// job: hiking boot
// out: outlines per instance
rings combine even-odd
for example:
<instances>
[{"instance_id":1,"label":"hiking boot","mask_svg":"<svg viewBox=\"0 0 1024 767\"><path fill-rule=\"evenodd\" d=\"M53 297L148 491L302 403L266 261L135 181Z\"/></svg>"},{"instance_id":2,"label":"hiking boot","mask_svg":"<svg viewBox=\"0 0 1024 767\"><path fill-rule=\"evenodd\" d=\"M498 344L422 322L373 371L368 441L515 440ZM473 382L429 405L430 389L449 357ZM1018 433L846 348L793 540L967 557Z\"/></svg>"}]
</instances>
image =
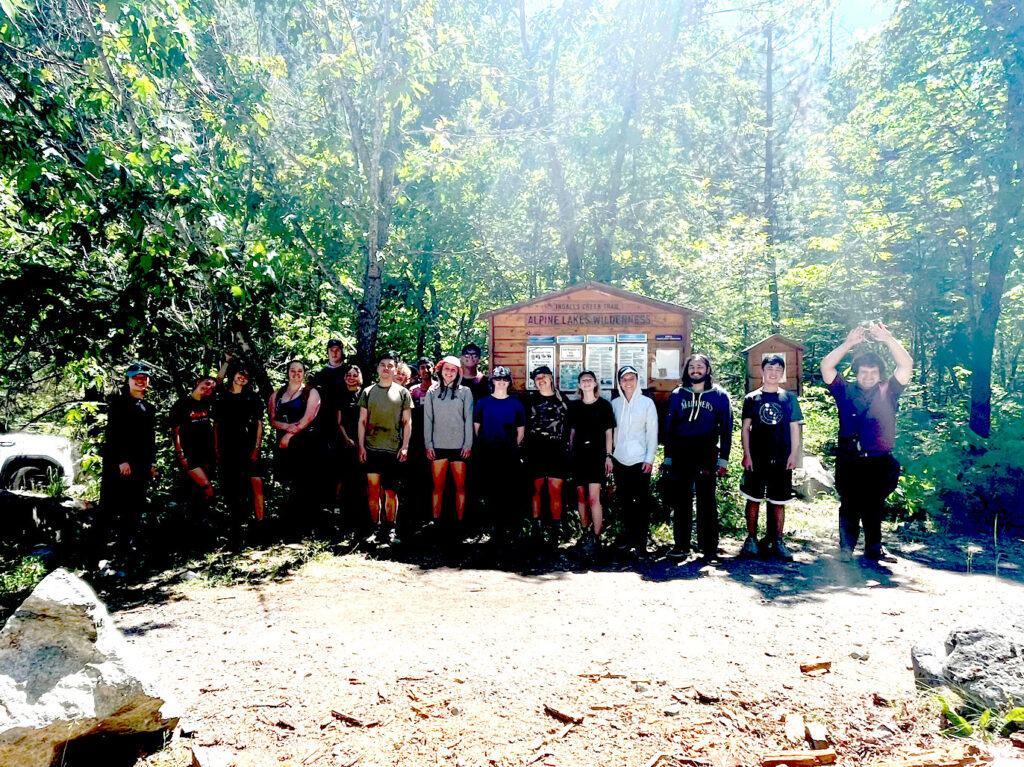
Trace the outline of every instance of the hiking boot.
<instances>
[{"instance_id":1,"label":"hiking boot","mask_svg":"<svg viewBox=\"0 0 1024 767\"><path fill-rule=\"evenodd\" d=\"M674 546L667 554L667 558L674 560L681 561L689 558L691 551L689 547L679 546Z\"/></svg>"},{"instance_id":2,"label":"hiking boot","mask_svg":"<svg viewBox=\"0 0 1024 767\"><path fill-rule=\"evenodd\" d=\"M873 549L869 551L865 551L864 557L868 560L877 563L888 563L890 564L898 562L897 558L881 546L877 549Z\"/></svg>"},{"instance_id":3,"label":"hiking boot","mask_svg":"<svg viewBox=\"0 0 1024 767\"><path fill-rule=\"evenodd\" d=\"M777 539L771 543L768 549L768 554L774 558L786 561L793 561L793 556L781 539Z\"/></svg>"},{"instance_id":4,"label":"hiking boot","mask_svg":"<svg viewBox=\"0 0 1024 767\"><path fill-rule=\"evenodd\" d=\"M741 556L750 557L757 557L760 553L760 549L757 541L754 536L748 535L745 540L741 548L740 553Z\"/></svg>"}]
</instances>

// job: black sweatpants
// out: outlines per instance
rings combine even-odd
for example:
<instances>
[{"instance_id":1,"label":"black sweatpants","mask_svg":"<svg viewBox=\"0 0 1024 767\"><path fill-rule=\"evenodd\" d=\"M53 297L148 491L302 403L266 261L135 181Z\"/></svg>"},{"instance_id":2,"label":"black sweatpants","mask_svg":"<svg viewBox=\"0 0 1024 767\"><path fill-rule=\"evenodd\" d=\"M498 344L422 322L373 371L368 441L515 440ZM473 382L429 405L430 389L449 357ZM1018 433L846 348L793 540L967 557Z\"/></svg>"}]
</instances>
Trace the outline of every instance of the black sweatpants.
<instances>
[{"instance_id":1,"label":"black sweatpants","mask_svg":"<svg viewBox=\"0 0 1024 767\"><path fill-rule=\"evenodd\" d=\"M866 555L877 555L881 549L881 524L884 514L885 499L896 489L901 466L890 453L875 455L841 454L837 457L836 470L836 488L840 497L839 524L840 549L852 550L858 542L861 525L864 529L865 545L864 550Z\"/></svg>"},{"instance_id":2,"label":"black sweatpants","mask_svg":"<svg viewBox=\"0 0 1024 767\"><path fill-rule=\"evenodd\" d=\"M613 458L613 466L617 504L622 526L622 544L640 549L646 548L650 521L651 493L650 486L651 475L643 472L641 463L626 466Z\"/></svg>"},{"instance_id":3,"label":"black sweatpants","mask_svg":"<svg viewBox=\"0 0 1024 767\"><path fill-rule=\"evenodd\" d=\"M672 467L672 487L674 511L673 520L674 543L677 548L690 550L695 498L697 519L697 546L705 556L717 556L719 540L715 465L703 466L693 463L679 463L677 458Z\"/></svg>"}]
</instances>

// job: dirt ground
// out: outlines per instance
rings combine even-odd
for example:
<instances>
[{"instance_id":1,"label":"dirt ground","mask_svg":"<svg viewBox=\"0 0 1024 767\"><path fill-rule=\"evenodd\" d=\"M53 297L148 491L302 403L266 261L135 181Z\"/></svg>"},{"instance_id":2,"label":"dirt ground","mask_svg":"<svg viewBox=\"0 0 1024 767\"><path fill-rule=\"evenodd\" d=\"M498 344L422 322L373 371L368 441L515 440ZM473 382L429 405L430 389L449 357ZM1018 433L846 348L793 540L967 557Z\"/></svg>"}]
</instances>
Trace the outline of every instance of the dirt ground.
<instances>
[{"instance_id":1,"label":"dirt ground","mask_svg":"<svg viewBox=\"0 0 1024 767\"><path fill-rule=\"evenodd\" d=\"M792 514L795 563L724 559L716 568L694 561L678 566L657 558L639 565L587 568L568 555L532 572L481 567L487 556L476 551L475 567L371 557L363 553L319 557L280 578L238 585L210 586L205 573L183 584L180 575L150 585L137 604L115 613L116 621L182 705L187 739L146 763L169 764L190 743L242 764L389 765L737 765L760 764L764 754L788 748L783 724L786 714L824 723L841 765L862 765L929 748L959 754L967 746L938 734L942 724L934 699L915 695L909 648L923 634L1023 601L1024 541L1002 541L998 569L990 543L929 537L893 542L900 562L882 568L834 560L834 541L801 524L799 510ZM1003 740L981 747L1010 765L1015 750ZM828 673L802 674L801 662L831 660ZM283 552L248 554L254 565ZM583 721L564 722L544 706ZM722 548L736 552L739 542L726 540Z\"/></svg>"}]
</instances>

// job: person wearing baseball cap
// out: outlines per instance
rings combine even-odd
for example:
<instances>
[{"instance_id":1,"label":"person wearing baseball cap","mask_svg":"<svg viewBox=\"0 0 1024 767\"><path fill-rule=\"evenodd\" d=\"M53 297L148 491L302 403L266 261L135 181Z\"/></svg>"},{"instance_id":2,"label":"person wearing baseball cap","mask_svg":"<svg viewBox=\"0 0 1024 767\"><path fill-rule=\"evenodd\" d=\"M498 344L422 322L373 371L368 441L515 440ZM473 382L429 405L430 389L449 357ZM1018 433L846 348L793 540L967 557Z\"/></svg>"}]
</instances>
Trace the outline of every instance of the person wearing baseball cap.
<instances>
[{"instance_id":1,"label":"person wearing baseball cap","mask_svg":"<svg viewBox=\"0 0 1024 767\"><path fill-rule=\"evenodd\" d=\"M568 417L568 405L563 396L555 389L553 372L549 366L541 365L531 371L530 375L536 388L529 395L525 406L527 417L526 441L527 467L530 477L533 481L533 492L531 504L532 520L532 536L535 543L541 543L543 539L541 516L543 502L542 495L546 487L552 523L548 544L553 547L557 547L561 534L562 490L565 479L569 476L568 455L569 440Z\"/></svg>"},{"instance_id":2,"label":"person wearing baseball cap","mask_svg":"<svg viewBox=\"0 0 1024 767\"><path fill-rule=\"evenodd\" d=\"M102 451L102 464L98 535L103 537L97 544L114 543L114 560L122 567L127 566L127 558L138 537L149 485L156 473L156 408L144 399L150 384L151 367L146 362L136 361L129 364L125 372L125 388L108 400L107 420Z\"/></svg>"},{"instance_id":3,"label":"person wearing baseball cap","mask_svg":"<svg viewBox=\"0 0 1024 767\"><path fill-rule=\"evenodd\" d=\"M345 351L344 343L337 338L331 338L326 344L327 364L310 377L310 385L318 391L321 399L321 405L317 415L317 428L321 435L319 448L311 458L318 464L310 474L318 484L316 503L325 507L338 509L342 484L342 455L346 443L341 432L339 415L345 396L346 389L345 376L349 368L344 359Z\"/></svg>"},{"instance_id":4,"label":"person wearing baseball cap","mask_svg":"<svg viewBox=\"0 0 1024 767\"><path fill-rule=\"evenodd\" d=\"M464 345L461 353L462 375L463 385L467 386L473 394L474 402L478 401L490 393L487 376L477 369L482 355L481 348L476 344L471 342Z\"/></svg>"},{"instance_id":5,"label":"person wearing baseball cap","mask_svg":"<svg viewBox=\"0 0 1024 767\"><path fill-rule=\"evenodd\" d=\"M512 374L508 367L498 366L491 371L490 382L491 393L475 403L473 415L474 443L474 471L482 508L490 523L491 529L490 542L501 552L510 541L512 531L520 519L520 505L521 467L520 448L525 436L526 415L522 404L509 394L512 384Z\"/></svg>"},{"instance_id":6,"label":"person wearing baseball cap","mask_svg":"<svg viewBox=\"0 0 1024 767\"><path fill-rule=\"evenodd\" d=\"M621 397L614 398L611 403L616 425L612 457L617 499L622 526L620 545L634 556L646 554L651 502L650 479L658 441L658 417L654 401L639 390L639 371L631 365L623 365L617 372L616 379Z\"/></svg>"}]
</instances>

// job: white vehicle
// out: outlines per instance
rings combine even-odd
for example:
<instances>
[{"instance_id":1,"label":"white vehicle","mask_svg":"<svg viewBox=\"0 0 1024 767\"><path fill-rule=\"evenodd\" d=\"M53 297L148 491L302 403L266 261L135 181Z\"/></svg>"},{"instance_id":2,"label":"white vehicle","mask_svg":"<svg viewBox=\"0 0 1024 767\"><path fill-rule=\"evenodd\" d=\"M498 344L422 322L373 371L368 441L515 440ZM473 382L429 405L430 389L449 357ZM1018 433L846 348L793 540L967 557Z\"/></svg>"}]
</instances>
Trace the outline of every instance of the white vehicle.
<instances>
[{"instance_id":1,"label":"white vehicle","mask_svg":"<svg viewBox=\"0 0 1024 767\"><path fill-rule=\"evenodd\" d=\"M73 483L75 474L72 444L69 439L59 436L22 432L0 433L0 487L15 490L43 490L55 476L61 478L68 487Z\"/></svg>"}]
</instances>

